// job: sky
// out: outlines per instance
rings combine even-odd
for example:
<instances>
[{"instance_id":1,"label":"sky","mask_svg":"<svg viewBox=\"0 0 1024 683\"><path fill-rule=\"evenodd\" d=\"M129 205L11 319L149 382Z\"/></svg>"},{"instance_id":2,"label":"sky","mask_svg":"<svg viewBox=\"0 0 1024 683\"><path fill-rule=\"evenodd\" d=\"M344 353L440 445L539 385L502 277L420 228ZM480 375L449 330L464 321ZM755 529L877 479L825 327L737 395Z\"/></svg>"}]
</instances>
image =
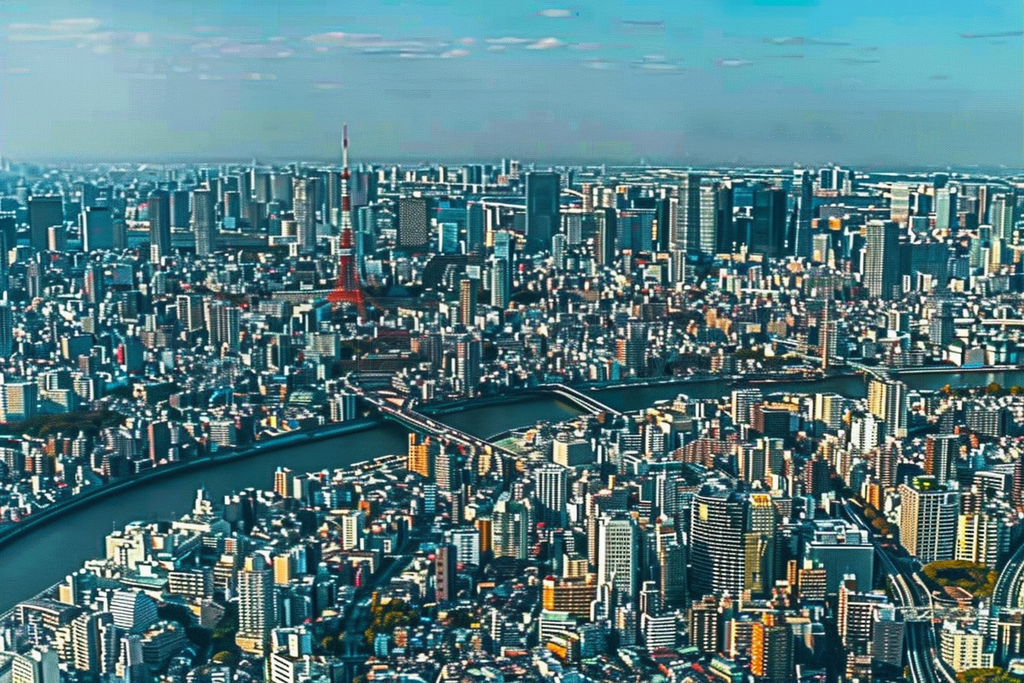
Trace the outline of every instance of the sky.
<instances>
[{"instance_id":1,"label":"sky","mask_svg":"<svg viewBox=\"0 0 1024 683\"><path fill-rule=\"evenodd\" d=\"M873 167L975 166L1024 167L1023 4L1017 0L642 0L556 2L521 0L221 0L0 0L0 154L17 159L139 160L326 160L338 158L342 123L349 122L352 162L485 161L508 157L539 163L764 164L776 165L837 163Z\"/></svg>"}]
</instances>

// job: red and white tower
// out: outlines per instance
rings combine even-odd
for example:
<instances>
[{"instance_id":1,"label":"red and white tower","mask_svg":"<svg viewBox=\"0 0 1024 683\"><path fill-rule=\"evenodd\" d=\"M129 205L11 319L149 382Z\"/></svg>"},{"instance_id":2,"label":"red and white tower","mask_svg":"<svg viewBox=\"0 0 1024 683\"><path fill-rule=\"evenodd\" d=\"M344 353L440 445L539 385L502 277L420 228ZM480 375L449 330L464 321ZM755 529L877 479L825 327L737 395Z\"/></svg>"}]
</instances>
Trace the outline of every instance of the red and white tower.
<instances>
[{"instance_id":1,"label":"red and white tower","mask_svg":"<svg viewBox=\"0 0 1024 683\"><path fill-rule=\"evenodd\" d=\"M348 303L354 305L365 317L365 301L354 257L353 238L351 216L351 201L349 193L350 173L348 159L347 122L343 127L342 158L343 166L341 186L341 214L340 221L341 231L339 243L339 270L336 288L329 294L328 299L332 304L338 305Z\"/></svg>"}]
</instances>

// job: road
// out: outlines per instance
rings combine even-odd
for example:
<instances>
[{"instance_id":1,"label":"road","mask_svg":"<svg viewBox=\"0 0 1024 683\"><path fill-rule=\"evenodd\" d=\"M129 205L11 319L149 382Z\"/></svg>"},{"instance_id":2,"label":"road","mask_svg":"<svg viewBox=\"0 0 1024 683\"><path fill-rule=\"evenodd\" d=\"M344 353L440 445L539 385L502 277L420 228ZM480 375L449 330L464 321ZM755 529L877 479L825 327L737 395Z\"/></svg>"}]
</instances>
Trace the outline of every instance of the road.
<instances>
[{"instance_id":1,"label":"road","mask_svg":"<svg viewBox=\"0 0 1024 683\"><path fill-rule=\"evenodd\" d=\"M998 609L1018 609L1024 606L1024 591L1022 591L1022 582L1024 582L1024 543L1014 553L1001 572L993 593L992 604Z\"/></svg>"},{"instance_id":2,"label":"road","mask_svg":"<svg viewBox=\"0 0 1024 683\"><path fill-rule=\"evenodd\" d=\"M868 531L880 563L881 570L885 573L897 607L902 611L911 612L916 608L927 610L927 614L931 614L932 600L931 595L917 571L907 569L908 558L893 557L893 552L881 546L873 530L864 519L858 510L854 509L848 501L839 506L844 517ZM926 619L907 620L904 643L905 651L914 683L956 683L956 678L938 654L936 630L930 616Z\"/></svg>"}]
</instances>

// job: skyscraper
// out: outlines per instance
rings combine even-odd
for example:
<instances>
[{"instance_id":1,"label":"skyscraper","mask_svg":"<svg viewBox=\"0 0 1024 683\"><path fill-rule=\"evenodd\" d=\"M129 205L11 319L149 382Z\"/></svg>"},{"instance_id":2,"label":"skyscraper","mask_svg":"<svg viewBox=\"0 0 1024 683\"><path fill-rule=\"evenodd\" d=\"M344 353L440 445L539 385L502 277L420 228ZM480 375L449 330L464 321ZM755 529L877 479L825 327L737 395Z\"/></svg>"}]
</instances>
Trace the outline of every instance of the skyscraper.
<instances>
[{"instance_id":1,"label":"skyscraper","mask_svg":"<svg viewBox=\"0 0 1024 683\"><path fill-rule=\"evenodd\" d=\"M293 212L296 224L298 249L301 254L315 254L317 241L316 226L316 178L295 177L293 181Z\"/></svg>"},{"instance_id":2,"label":"skyscraper","mask_svg":"<svg viewBox=\"0 0 1024 683\"><path fill-rule=\"evenodd\" d=\"M471 202L467 205L466 232L466 243L467 251L471 253L476 253L481 251L484 247L485 235L485 220L483 204L479 202Z\"/></svg>"},{"instance_id":3,"label":"skyscraper","mask_svg":"<svg viewBox=\"0 0 1024 683\"><path fill-rule=\"evenodd\" d=\"M190 223L194 236L197 256L207 256L213 252L216 232L216 205L214 192L207 188L193 190Z\"/></svg>"},{"instance_id":4,"label":"skyscraper","mask_svg":"<svg viewBox=\"0 0 1024 683\"><path fill-rule=\"evenodd\" d=\"M238 631L235 642L243 651L259 655L265 654L271 629L274 625L273 582L272 568L261 554L247 557L243 567L238 576Z\"/></svg>"},{"instance_id":5,"label":"skyscraper","mask_svg":"<svg viewBox=\"0 0 1024 683\"><path fill-rule=\"evenodd\" d=\"M690 544L691 579L690 583L691 595L706 595L727 591L734 596L742 595L745 579L744 535L745 529L745 517L744 502L740 495L728 487L710 484L704 486L693 498L691 509Z\"/></svg>"},{"instance_id":6,"label":"skyscraper","mask_svg":"<svg viewBox=\"0 0 1024 683\"><path fill-rule=\"evenodd\" d=\"M478 292L478 280L467 278L460 280L459 287L460 298L459 301L459 322L463 325L467 326L472 325L476 315Z\"/></svg>"},{"instance_id":7,"label":"skyscraper","mask_svg":"<svg viewBox=\"0 0 1024 683\"><path fill-rule=\"evenodd\" d=\"M899 529L901 543L909 553L925 564L939 560L952 560L955 554L957 525L959 509L959 493L938 482L934 477L915 477L908 483L902 483L899 489L901 502Z\"/></svg>"},{"instance_id":8,"label":"skyscraper","mask_svg":"<svg viewBox=\"0 0 1024 683\"><path fill-rule=\"evenodd\" d=\"M873 379L869 382L868 391L868 410L885 423L886 434L896 438L905 438L907 434L907 408L906 385L898 381Z\"/></svg>"},{"instance_id":9,"label":"skyscraper","mask_svg":"<svg viewBox=\"0 0 1024 683\"><path fill-rule=\"evenodd\" d=\"M599 264L607 266L614 264L617 238L617 220L615 208L599 208L593 213L594 225L594 258Z\"/></svg>"},{"instance_id":10,"label":"skyscraper","mask_svg":"<svg viewBox=\"0 0 1024 683\"><path fill-rule=\"evenodd\" d=\"M491 296L491 305L497 308L503 309L507 307L509 301L510 279L510 273L507 259L496 257L492 259L490 272L491 276L490 284Z\"/></svg>"},{"instance_id":11,"label":"skyscraper","mask_svg":"<svg viewBox=\"0 0 1024 683\"><path fill-rule=\"evenodd\" d=\"M890 220L902 224L906 224L910 215L911 193L911 189L910 185L903 183L895 183L891 186L890 193Z\"/></svg>"},{"instance_id":12,"label":"skyscraper","mask_svg":"<svg viewBox=\"0 0 1024 683\"><path fill-rule=\"evenodd\" d=\"M82 214L82 233L83 251L88 251L114 249L114 233L112 215L109 207L87 207Z\"/></svg>"},{"instance_id":13,"label":"skyscraper","mask_svg":"<svg viewBox=\"0 0 1024 683\"><path fill-rule=\"evenodd\" d=\"M813 204L813 179L809 171L796 171L794 179L794 185L795 201L792 220L793 229L792 229L788 247L790 252L797 256L807 258L811 257L811 246L812 242L811 229L814 209Z\"/></svg>"},{"instance_id":14,"label":"skyscraper","mask_svg":"<svg viewBox=\"0 0 1024 683\"><path fill-rule=\"evenodd\" d=\"M924 467L927 474L935 477L938 483L943 484L947 482L956 480L956 463L959 458L960 446L960 436L953 434L945 434L943 435L930 435L926 437L925 448L925 460Z\"/></svg>"},{"instance_id":15,"label":"skyscraper","mask_svg":"<svg viewBox=\"0 0 1024 683\"><path fill-rule=\"evenodd\" d=\"M938 230L950 230L957 227L957 201L958 195L955 187L944 186L935 190L935 228Z\"/></svg>"},{"instance_id":16,"label":"skyscraper","mask_svg":"<svg viewBox=\"0 0 1024 683\"><path fill-rule=\"evenodd\" d=\"M672 239L674 250L690 255L696 255L700 254L701 238L701 176L697 174L687 173L680 180L678 191L678 207L675 224L675 233Z\"/></svg>"},{"instance_id":17,"label":"skyscraper","mask_svg":"<svg viewBox=\"0 0 1024 683\"><path fill-rule=\"evenodd\" d=\"M555 172L531 172L526 174L526 228L527 248L532 253L549 249L552 237L560 225L560 175Z\"/></svg>"},{"instance_id":18,"label":"skyscraper","mask_svg":"<svg viewBox=\"0 0 1024 683\"><path fill-rule=\"evenodd\" d=\"M640 535L636 521L631 517L623 515L613 516L604 515L598 522L599 537L598 542L598 585L612 585L618 593L621 603L635 603L639 575Z\"/></svg>"},{"instance_id":19,"label":"skyscraper","mask_svg":"<svg viewBox=\"0 0 1024 683\"><path fill-rule=\"evenodd\" d=\"M172 250L171 236L170 195L166 190L155 190L149 195L148 205L150 244L150 258L155 261L170 255Z\"/></svg>"},{"instance_id":20,"label":"skyscraper","mask_svg":"<svg viewBox=\"0 0 1024 683\"><path fill-rule=\"evenodd\" d=\"M870 297L888 300L897 295L901 284L899 242L900 226L894 221L869 221L866 227L866 243L864 281Z\"/></svg>"},{"instance_id":21,"label":"skyscraper","mask_svg":"<svg viewBox=\"0 0 1024 683\"><path fill-rule=\"evenodd\" d=\"M704 185L699 188L699 227L697 237L697 253L705 257L711 256L716 252L719 232L718 223L722 218L720 203L722 197L718 183L711 185Z\"/></svg>"},{"instance_id":22,"label":"skyscraper","mask_svg":"<svg viewBox=\"0 0 1024 683\"><path fill-rule=\"evenodd\" d=\"M28 215L30 246L39 251L45 251L48 245L48 228L55 226L62 226L64 221L62 200L60 196L53 195L49 196L32 196L28 198Z\"/></svg>"},{"instance_id":23,"label":"skyscraper","mask_svg":"<svg viewBox=\"0 0 1024 683\"><path fill-rule=\"evenodd\" d=\"M475 395L480 379L481 345L480 340L470 335L465 335L456 342L456 367L457 377L461 391L465 397L471 397Z\"/></svg>"},{"instance_id":24,"label":"skyscraper","mask_svg":"<svg viewBox=\"0 0 1024 683\"><path fill-rule=\"evenodd\" d=\"M998 194L992 201L991 211L992 237L1012 241L1014 240L1016 197L1012 194Z\"/></svg>"},{"instance_id":25,"label":"skyscraper","mask_svg":"<svg viewBox=\"0 0 1024 683\"><path fill-rule=\"evenodd\" d=\"M752 253L759 253L767 257L779 258L786 255L786 192L780 188L762 186L754 190L751 229L749 249Z\"/></svg>"},{"instance_id":26,"label":"skyscraper","mask_svg":"<svg viewBox=\"0 0 1024 683\"><path fill-rule=\"evenodd\" d=\"M398 228L397 243L400 248L413 249L426 249L429 245L430 239L430 203L427 198L414 196L415 197L403 197L399 200L398 215Z\"/></svg>"},{"instance_id":27,"label":"skyscraper","mask_svg":"<svg viewBox=\"0 0 1024 683\"><path fill-rule=\"evenodd\" d=\"M565 524L566 519L566 505L567 479L568 470L564 467L552 462L544 464L534 471L538 504L537 512L538 520L561 529Z\"/></svg>"}]
</instances>

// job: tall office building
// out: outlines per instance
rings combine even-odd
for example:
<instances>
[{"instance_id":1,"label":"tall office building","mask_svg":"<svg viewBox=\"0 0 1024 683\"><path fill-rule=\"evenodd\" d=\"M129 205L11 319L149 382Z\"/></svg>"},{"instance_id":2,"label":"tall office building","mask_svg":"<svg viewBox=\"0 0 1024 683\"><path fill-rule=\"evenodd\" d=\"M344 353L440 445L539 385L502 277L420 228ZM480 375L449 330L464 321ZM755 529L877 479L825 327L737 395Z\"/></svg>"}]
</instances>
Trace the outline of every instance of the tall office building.
<instances>
[{"instance_id":1,"label":"tall office building","mask_svg":"<svg viewBox=\"0 0 1024 683\"><path fill-rule=\"evenodd\" d=\"M556 172L528 172L526 176L526 219L525 228L528 250L532 253L548 250L551 244L551 238L560 227L560 175Z\"/></svg>"},{"instance_id":2,"label":"tall office building","mask_svg":"<svg viewBox=\"0 0 1024 683\"><path fill-rule=\"evenodd\" d=\"M81 221L83 250L87 252L98 250L107 250L115 248L113 222L111 210L107 207L90 207L85 209L81 215Z\"/></svg>"},{"instance_id":3,"label":"tall office building","mask_svg":"<svg viewBox=\"0 0 1024 683\"><path fill-rule=\"evenodd\" d=\"M1015 230L1016 196L1012 194L999 194L994 197L990 211L991 215L992 237L1014 242Z\"/></svg>"},{"instance_id":4,"label":"tall office building","mask_svg":"<svg viewBox=\"0 0 1024 683\"><path fill-rule=\"evenodd\" d=\"M759 253L767 257L782 257L787 254L786 243L786 192L780 188L762 186L754 190L751 229L749 249L751 253Z\"/></svg>"},{"instance_id":5,"label":"tall office building","mask_svg":"<svg viewBox=\"0 0 1024 683\"><path fill-rule=\"evenodd\" d=\"M13 313L8 302L0 302L0 358L7 359L12 355L14 348L14 339L13 335L14 323Z\"/></svg>"},{"instance_id":6,"label":"tall office building","mask_svg":"<svg viewBox=\"0 0 1024 683\"><path fill-rule=\"evenodd\" d=\"M934 202L935 212L935 228L938 230L950 230L957 227L957 204L958 195L955 187L944 186L936 189Z\"/></svg>"},{"instance_id":7,"label":"tall office building","mask_svg":"<svg viewBox=\"0 0 1024 683\"><path fill-rule=\"evenodd\" d=\"M900 266L899 224L894 221L869 221L866 227L866 243L864 277L864 282L871 297L888 300L898 296L901 283Z\"/></svg>"},{"instance_id":8,"label":"tall office building","mask_svg":"<svg viewBox=\"0 0 1024 683\"><path fill-rule=\"evenodd\" d=\"M904 383L893 380L872 379L869 383L868 390L868 410L885 423L885 434L897 438L905 438L907 434L907 389Z\"/></svg>"},{"instance_id":9,"label":"tall office building","mask_svg":"<svg viewBox=\"0 0 1024 683\"><path fill-rule=\"evenodd\" d=\"M190 222L195 242L197 256L206 256L213 253L215 247L216 225L216 199L213 191L207 188L200 188L193 191Z\"/></svg>"},{"instance_id":10,"label":"tall office building","mask_svg":"<svg viewBox=\"0 0 1024 683\"><path fill-rule=\"evenodd\" d=\"M28 201L28 217L30 246L38 251L46 251L48 244L48 229L53 226L64 226L63 202L61 196L51 195L49 196L29 196Z\"/></svg>"},{"instance_id":11,"label":"tall office building","mask_svg":"<svg viewBox=\"0 0 1024 683\"><path fill-rule=\"evenodd\" d=\"M795 198L788 249L794 255L810 259L812 242L811 229L814 210L813 203L813 179L810 171L803 170L794 172L794 190Z\"/></svg>"},{"instance_id":12,"label":"tall office building","mask_svg":"<svg viewBox=\"0 0 1024 683\"><path fill-rule=\"evenodd\" d=\"M189 194L187 190L182 190L178 189L170 192L170 219L172 228L187 228L189 224L190 209L189 208Z\"/></svg>"},{"instance_id":13,"label":"tall office building","mask_svg":"<svg viewBox=\"0 0 1024 683\"><path fill-rule=\"evenodd\" d=\"M467 397L471 397L475 395L480 380L481 346L480 340L470 335L465 335L456 342L456 374L462 394Z\"/></svg>"},{"instance_id":14,"label":"tall office building","mask_svg":"<svg viewBox=\"0 0 1024 683\"><path fill-rule=\"evenodd\" d=\"M901 502L899 528L901 545L922 563L953 559L955 555L957 526L959 509L959 492L938 482L934 477L915 477L908 483L902 483L899 489Z\"/></svg>"},{"instance_id":15,"label":"tall office building","mask_svg":"<svg viewBox=\"0 0 1024 683\"><path fill-rule=\"evenodd\" d=\"M690 560L691 566L690 589L691 595L700 596L726 592L735 597L742 596L745 582L745 559L744 540L746 525L745 505L742 496L730 488L708 483L693 498L691 506L690 535Z\"/></svg>"},{"instance_id":16,"label":"tall office building","mask_svg":"<svg viewBox=\"0 0 1024 683\"><path fill-rule=\"evenodd\" d=\"M711 185L704 185L699 188L699 227L697 237L697 253L705 257L711 256L716 252L719 232L718 223L722 217L719 203L721 199L721 187L716 183Z\"/></svg>"},{"instance_id":17,"label":"tall office building","mask_svg":"<svg viewBox=\"0 0 1024 683\"><path fill-rule=\"evenodd\" d=\"M924 465L925 473L936 478L940 485L950 481L956 481L956 465L960 452L960 436L953 434L926 436L925 447L925 460Z\"/></svg>"},{"instance_id":18,"label":"tall office building","mask_svg":"<svg viewBox=\"0 0 1024 683\"><path fill-rule=\"evenodd\" d=\"M466 221L466 245L468 253L478 253L483 250L485 242L485 217L483 204L479 202L469 202L466 210L467 214Z\"/></svg>"},{"instance_id":19,"label":"tall office building","mask_svg":"<svg viewBox=\"0 0 1024 683\"><path fill-rule=\"evenodd\" d=\"M493 258L491 262L490 278L491 305L502 310L507 307L510 299L510 273L508 261L502 258Z\"/></svg>"},{"instance_id":20,"label":"tall office building","mask_svg":"<svg viewBox=\"0 0 1024 683\"><path fill-rule=\"evenodd\" d=\"M463 325L467 326L472 325L476 315L478 292L478 280L474 279L466 278L460 281L459 286L460 299L459 300L459 322Z\"/></svg>"},{"instance_id":21,"label":"tall office building","mask_svg":"<svg viewBox=\"0 0 1024 683\"><path fill-rule=\"evenodd\" d=\"M315 178L294 177L293 182L292 196L293 212L296 225L298 249L301 254L313 254L316 250L317 241L316 224L317 184Z\"/></svg>"},{"instance_id":22,"label":"tall office building","mask_svg":"<svg viewBox=\"0 0 1024 683\"><path fill-rule=\"evenodd\" d=\"M599 208L593 213L594 229L594 251L593 255L598 264L609 266L614 263L618 230L616 210L612 208Z\"/></svg>"},{"instance_id":23,"label":"tall office building","mask_svg":"<svg viewBox=\"0 0 1024 683\"><path fill-rule=\"evenodd\" d=\"M678 201L674 228L671 240L671 248L678 253L697 256L700 252L701 236L701 175L689 173L682 176L678 188Z\"/></svg>"},{"instance_id":24,"label":"tall office building","mask_svg":"<svg viewBox=\"0 0 1024 683\"><path fill-rule=\"evenodd\" d=\"M400 197L398 209L398 219L397 244L400 248L411 249L424 249L428 247L430 242L430 202L426 197Z\"/></svg>"},{"instance_id":25,"label":"tall office building","mask_svg":"<svg viewBox=\"0 0 1024 683\"><path fill-rule=\"evenodd\" d=\"M905 225L909 219L911 204L911 185L903 183L894 183L890 189L890 220L900 224Z\"/></svg>"},{"instance_id":26,"label":"tall office building","mask_svg":"<svg viewBox=\"0 0 1024 683\"><path fill-rule=\"evenodd\" d=\"M628 603L635 604L639 577L640 541L640 532L635 519L625 515L612 516L604 515L598 522L598 584L613 586L619 596L619 604Z\"/></svg>"},{"instance_id":27,"label":"tall office building","mask_svg":"<svg viewBox=\"0 0 1024 683\"><path fill-rule=\"evenodd\" d=\"M238 575L238 631L235 642L243 651L259 655L265 654L269 640L270 631L275 625L275 614L273 596L273 575L272 568L261 555L254 555L247 558L242 569Z\"/></svg>"},{"instance_id":28,"label":"tall office building","mask_svg":"<svg viewBox=\"0 0 1024 683\"><path fill-rule=\"evenodd\" d=\"M535 522L535 511L530 499L514 500L507 490L500 495L494 507L492 529L492 547L495 557L510 557L521 560L527 559L530 550L532 534Z\"/></svg>"},{"instance_id":29,"label":"tall office building","mask_svg":"<svg viewBox=\"0 0 1024 683\"><path fill-rule=\"evenodd\" d=\"M232 352L238 352L240 341L240 309L220 300L209 304L204 316L210 336L210 345L216 348L226 348Z\"/></svg>"},{"instance_id":30,"label":"tall office building","mask_svg":"<svg viewBox=\"0 0 1024 683\"><path fill-rule=\"evenodd\" d=\"M537 510L538 521L544 521L547 525L559 528L564 527L566 522L566 509L568 470L559 464L548 462L536 469L533 473L536 485L536 495L538 503Z\"/></svg>"},{"instance_id":31,"label":"tall office building","mask_svg":"<svg viewBox=\"0 0 1024 683\"><path fill-rule=\"evenodd\" d=\"M148 203L149 228L150 244L150 258L155 261L170 255L172 251L170 205L170 194L165 190L155 190L149 194Z\"/></svg>"}]
</instances>

